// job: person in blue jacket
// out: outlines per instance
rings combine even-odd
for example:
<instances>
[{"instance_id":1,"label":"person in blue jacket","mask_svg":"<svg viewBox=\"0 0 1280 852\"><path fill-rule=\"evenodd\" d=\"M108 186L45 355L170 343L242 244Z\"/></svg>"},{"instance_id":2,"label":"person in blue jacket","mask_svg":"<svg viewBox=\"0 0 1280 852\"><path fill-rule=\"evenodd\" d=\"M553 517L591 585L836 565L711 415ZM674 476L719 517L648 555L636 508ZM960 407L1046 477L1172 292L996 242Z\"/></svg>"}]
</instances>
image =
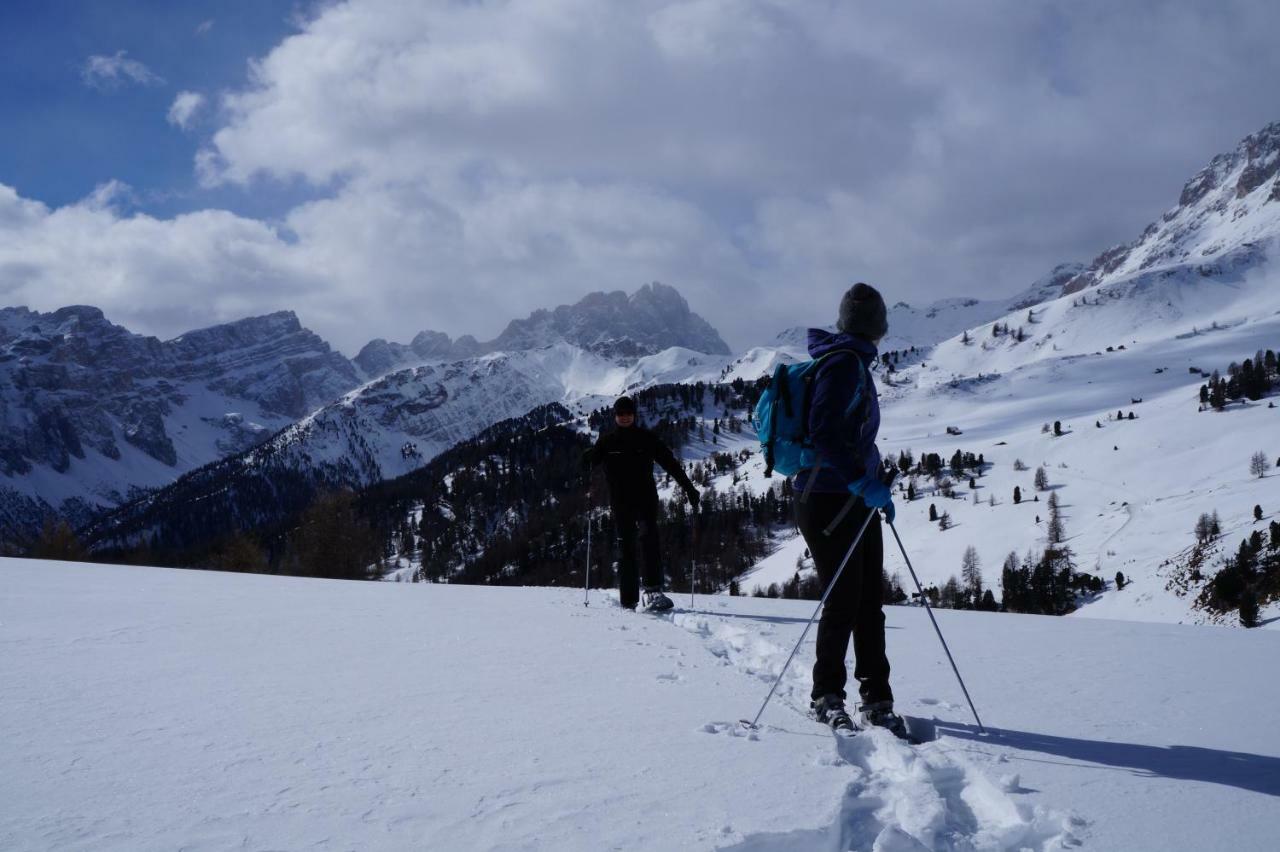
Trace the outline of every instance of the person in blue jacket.
<instances>
[{"instance_id":1,"label":"person in blue jacket","mask_svg":"<svg viewBox=\"0 0 1280 852\"><path fill-rule=\"evenodd\" d=\"M822 358L814 379L809 416L809 436L815 452L816 464L797 473L794 489L803 496L796 503L797 520L824 588L830 583L868 514L880 511L891 523L895 512L889 488L883 481L881 458L875 443L880 423L880 411L871 369L877 358L877 346L888 330L886 304L877 289L859 282L846 292L840 302L836 333L814 328L808 331L808 350L813 359ZM837 729L852 730L854 725L845 707L847 674L845 658L852 636L860 701L859 711L865 724L885 727L904 737L905 722L894 711L885 639L885 619L883 609L883 545L879 516L873 518L824 606L818 627L811 704L815 718ZM828 530L852 495L858 499L852 509L834 529Z\"/></svg>"}]
</instances>

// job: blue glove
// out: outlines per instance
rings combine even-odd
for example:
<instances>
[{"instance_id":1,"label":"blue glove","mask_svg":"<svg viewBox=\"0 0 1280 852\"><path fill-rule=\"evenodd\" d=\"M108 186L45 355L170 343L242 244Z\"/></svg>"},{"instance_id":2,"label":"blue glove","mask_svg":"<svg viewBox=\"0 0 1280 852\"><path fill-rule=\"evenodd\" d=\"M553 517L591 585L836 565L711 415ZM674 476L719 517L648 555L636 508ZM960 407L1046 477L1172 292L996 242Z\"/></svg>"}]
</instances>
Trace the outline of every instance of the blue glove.
<instances>
[{"instance_id":1,"label":"blue glove","mask_svg":"<svg viewBox=\"0 0 1280 852\"><path fill-rule=\"evenodd\" d=\"M867 476L849 485L848 490L853 494L861 497L865 504L870 507L883 510L886 519L891 523L895 520L896 514L889 487L875 477Z\"/></svg>"}]
</instances>

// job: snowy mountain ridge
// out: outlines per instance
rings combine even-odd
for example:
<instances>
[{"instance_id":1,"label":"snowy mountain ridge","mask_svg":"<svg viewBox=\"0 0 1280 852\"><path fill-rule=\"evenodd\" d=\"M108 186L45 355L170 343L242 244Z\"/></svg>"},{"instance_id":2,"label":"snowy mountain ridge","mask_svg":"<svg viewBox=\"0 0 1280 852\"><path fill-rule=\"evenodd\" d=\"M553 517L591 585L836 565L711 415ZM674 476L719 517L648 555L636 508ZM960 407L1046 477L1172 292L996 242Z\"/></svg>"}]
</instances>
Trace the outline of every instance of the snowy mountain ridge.
<instances>
[{"instance_id":1,"label":"snowy mountain ridge","mask_svg":"<svg viewBox=\"0 0 1280 852\"><path fill-rule=\"evenodd\" d=\"M1212 276L1215 262L1253 248L1255 244L1275 237L1280 231L1280 122L1276 122L1242 140L1232 153L1218 155L1184 186L1177 205L1147 227L1137 240L1102 253L1086 268L1064 285L1063 296L1165 268L1203 265Z\"/></svg>"},{"instance_id":2,"label":"snowy mountain ridge","mask_svg":"<svg viewBox=\"0 0 1280 852\"><path fill-rule=\"evenodd\" d=\"M490 425L549 402L613 394L654 381L681 381L695 374L711 379L732 360L717 332L673 288L653 282L632 293L593 293L576 303L513 321L502 335L487 344L430 331L418 334L409 346L375 340L350 362L286 311L189 332L169 341L138 335L109 322L97 307L75 306L44 315L20 307L0 310L0 399L7 429L0 443L0 538L26 538L48 514L60 514L78 524L143 492L168 485L184 473L251 448L291 425L268 452L355 487L398 475Z\"/></svg>"},{"instance_id":3,"label":"snowy mountain ridge","mask_svg":"<svg viewBox=\"0 0 1280 852\"><path fill-rule=\"evenodd\" d=\"M687 302L675 288L654 281L629 294L619 291L590 293L574 304L536 311L527 318L513 320L497 338L483 344L466 335L453 342L445 333L430 331L421 332L407 345L377 339L366 345L354 359L370 379L398 369L435 361L456 361L493 353L535 350L566 343L605 357L622 360L639 358L677 347L715 355L730 355L730 349L709 322L690 310Z\"/></svg>"},{"instance_id":4,"label":"snowy mountain ridge","mask_svg":"<svg viewBox=\"0 0 1280 852\"><path fill-rule=\"evenodd\" d=\"M358 383L354 367L317 336L302 327L293 312L282 312L198 330L169 341L135 334L107 320L99 308L73 306L44 314L17 307L0 310L0 508L0 537L32 528L46 512L57 511L74 519L83 518L97 507L119 503L136 490L156 487L217 457L241 451Z\"/></svg>"}]
</instances>

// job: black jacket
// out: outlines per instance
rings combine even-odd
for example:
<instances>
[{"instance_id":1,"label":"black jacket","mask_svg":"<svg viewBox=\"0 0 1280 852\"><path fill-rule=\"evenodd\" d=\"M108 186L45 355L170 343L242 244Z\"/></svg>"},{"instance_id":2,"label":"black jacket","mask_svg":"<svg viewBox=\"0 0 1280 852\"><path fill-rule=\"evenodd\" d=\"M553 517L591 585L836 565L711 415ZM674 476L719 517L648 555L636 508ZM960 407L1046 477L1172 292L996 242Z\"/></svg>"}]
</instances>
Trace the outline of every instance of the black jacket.
<instances>
[{"instance_id":1,"label":"black jacket","mask_svg":"<svg viewBox=\"0 0 1280 852\"><path fill-rule=\"evenodd\" d=\"M657 490L653 475L653 466L656 461L686 492L696 493L696 489L671 451L654 433L638 425L604 432L584 457L590 466L604 465L612 504L616 507L640 507L657 502Z\"/></svg>"}]
</instances>

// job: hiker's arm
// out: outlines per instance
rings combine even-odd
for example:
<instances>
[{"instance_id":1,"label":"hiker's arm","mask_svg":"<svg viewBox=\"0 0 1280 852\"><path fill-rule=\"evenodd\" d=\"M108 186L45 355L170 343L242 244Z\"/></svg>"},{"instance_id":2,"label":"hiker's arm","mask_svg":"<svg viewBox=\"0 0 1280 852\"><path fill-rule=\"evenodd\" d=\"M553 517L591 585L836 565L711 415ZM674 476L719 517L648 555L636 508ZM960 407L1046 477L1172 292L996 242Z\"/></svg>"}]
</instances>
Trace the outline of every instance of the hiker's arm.
<instances>
[{"instance_id":1,"label":"hiker's arm","mask_svg":"<svg viewBox=\"0 0 1280 852\"><path fill-rule=\"evenodd\" d=\"M590 470L602 463L604 458L605 453L604 446L606 438L606 434L601 434L592 446L583 451L581 458L582 467L587 470Z\"/></svg>"},{"instance_id":2,"label":"hiker's arm","mask_svg":"<svg viewBox=\"0 0 1280 852\"><path fill-rule=\"evenodd\" d=\"M686 493L692 492L696 494L696 489L680 463L675 457L670 448L655 435L653 439L653 455L655 460L677 483Z\"/></svg>"}]
</instances>

